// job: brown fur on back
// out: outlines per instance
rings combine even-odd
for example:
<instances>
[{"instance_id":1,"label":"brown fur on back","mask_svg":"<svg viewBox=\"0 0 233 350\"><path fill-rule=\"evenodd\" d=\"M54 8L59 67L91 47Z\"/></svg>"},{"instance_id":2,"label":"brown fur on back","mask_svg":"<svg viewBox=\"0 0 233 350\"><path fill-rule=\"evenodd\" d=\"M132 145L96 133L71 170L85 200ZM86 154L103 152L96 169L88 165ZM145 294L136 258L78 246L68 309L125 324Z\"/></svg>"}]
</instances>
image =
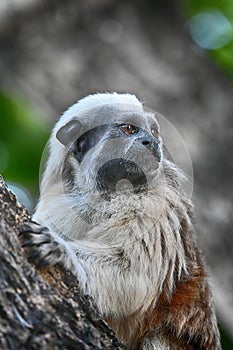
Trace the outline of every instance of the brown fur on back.
<instances>
[{"instance_id":1,"label":"brown fur on back","mask_svg":"<svg viewBox=\"0 0 233 350\"><path fill-rule=\"evenodd\" d=\"M200 252L195 245L190 239L190 232L187 231L188 226L184 219L182 225L182 231L183 243L186 249L186 255L189 262L189 273L176 282L173 292L169 294L166 291L166 282L165 280L164 289L157 301L153 300L147 310L142 313L140 310L126 318L119 320L112 318L106 320L116 332L120 339L125 342L128 350L141 350L144 339L155 335L159 339L166 344L168 349L175 350L188 349L186 350L197 349L215 350L221 349L219 341L219 333L216 324L215 315L212 306L211 297L203 260Z\"/></svg>"}]
</instances>

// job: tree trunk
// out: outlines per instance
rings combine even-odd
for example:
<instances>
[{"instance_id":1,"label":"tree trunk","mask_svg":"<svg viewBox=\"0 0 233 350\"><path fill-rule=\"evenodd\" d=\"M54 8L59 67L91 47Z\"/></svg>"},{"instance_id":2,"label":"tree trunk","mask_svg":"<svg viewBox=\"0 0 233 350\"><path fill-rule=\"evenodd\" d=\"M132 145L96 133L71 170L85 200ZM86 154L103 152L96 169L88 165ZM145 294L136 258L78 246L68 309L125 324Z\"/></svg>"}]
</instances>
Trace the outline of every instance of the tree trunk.
<instances>
[{"instance_id":1,"label":"tree trunk","mask_svg":"<svg viewBox=\"0 0 233 350\"><path fill-rule=\"evenodd\" d=\"M27 260L25 252L21 247L17 236L19 225L26 221L30 221L30 217L25 208L18 204L15 197L9 190L0 176L0 259L0 283L1 287L0 300L0 349L47 349L121 349L125 348L116 337L113 332L102 319L90 297L80 295L77 281L71 272L65 271L59 266L45 268L36 270Z\"/></svg>"}]
</instances>

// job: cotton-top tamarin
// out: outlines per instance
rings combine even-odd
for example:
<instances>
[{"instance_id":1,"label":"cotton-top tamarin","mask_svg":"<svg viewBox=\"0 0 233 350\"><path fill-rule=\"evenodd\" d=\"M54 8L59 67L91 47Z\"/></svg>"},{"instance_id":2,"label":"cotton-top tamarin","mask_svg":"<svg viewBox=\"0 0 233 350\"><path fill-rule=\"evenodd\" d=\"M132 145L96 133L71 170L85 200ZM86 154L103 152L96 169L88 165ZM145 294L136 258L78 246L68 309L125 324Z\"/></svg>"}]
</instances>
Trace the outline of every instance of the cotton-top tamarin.
<instances>
[{"instance_id":1,"label":"cotton-top tamarin","mask_svg":"<svg viewBox=\"0 0 233 350\"><path fill-rule=\"evenodd\" d=\"M88 96L76 103L63 114L53 130L49 143L50 152L45 171L42 179L40 197L33 219L45 228L35 224L25 225L21 234L23 244L31 253L31 258L37 265L61 263L76 275L82 292L93 297L102 315L129 349L157 350L166 349L201 349L216 350L220 349L219 335L204 264L202 257L193 240L192 205L190 200L183 191L181 184L183 176L175 164L167 160L164 155L159 125L155 113L148 112L137 98L132 94L104 93Z\"/></svg>"}]
</instances>

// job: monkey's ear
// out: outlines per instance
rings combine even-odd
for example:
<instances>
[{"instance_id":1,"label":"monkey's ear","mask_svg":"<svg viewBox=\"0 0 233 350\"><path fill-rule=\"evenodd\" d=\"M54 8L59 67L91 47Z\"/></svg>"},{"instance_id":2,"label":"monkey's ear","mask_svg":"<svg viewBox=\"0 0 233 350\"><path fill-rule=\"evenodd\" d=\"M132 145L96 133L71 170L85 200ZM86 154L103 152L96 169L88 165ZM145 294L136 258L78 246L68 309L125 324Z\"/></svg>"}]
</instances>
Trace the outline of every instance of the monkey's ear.
<instances>
[{"instance_id":1,"label":"monkey's ear","mask_svg":"<svg viewBox=\"0 0 233 350\"><path fill-rule=\"evenodd\" d=\"M57 138L59 142L66 146L70 144L79 138L82 125L80 121L76 119L73 119L59 129L56 134L56 138Z\"/></svg>"}]
</instances>

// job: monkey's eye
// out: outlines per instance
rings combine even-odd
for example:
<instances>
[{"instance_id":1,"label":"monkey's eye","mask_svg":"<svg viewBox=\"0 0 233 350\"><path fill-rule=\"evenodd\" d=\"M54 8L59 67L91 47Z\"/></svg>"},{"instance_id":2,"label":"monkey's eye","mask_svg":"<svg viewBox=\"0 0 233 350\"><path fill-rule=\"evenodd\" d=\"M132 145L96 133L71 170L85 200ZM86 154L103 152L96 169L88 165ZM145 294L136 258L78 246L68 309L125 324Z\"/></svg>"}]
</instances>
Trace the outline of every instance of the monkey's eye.
<instances>
[{"instance_id":1,"label":"monkey's eye","mask_svg":"<svg viewBox=\"0 0 233 350\"><path fill-rule=\"evenodd\" d=\"M130 124L124 124L122 125L121 126L121 127L123 131L125 134L129 134L130 135L135 133L138 132L138 128Z\"/></svg>"},{"instance_id":2,"label":"monkey's eye","mask_svg":"<svg viewBox=\"0 0 233 350\"><path fill-rule=\"evenodd\" d=\"M158 138L159 134L157 129L153 128L151 130L152 135L157 138Z\"/></svg>"}]
</instances>

